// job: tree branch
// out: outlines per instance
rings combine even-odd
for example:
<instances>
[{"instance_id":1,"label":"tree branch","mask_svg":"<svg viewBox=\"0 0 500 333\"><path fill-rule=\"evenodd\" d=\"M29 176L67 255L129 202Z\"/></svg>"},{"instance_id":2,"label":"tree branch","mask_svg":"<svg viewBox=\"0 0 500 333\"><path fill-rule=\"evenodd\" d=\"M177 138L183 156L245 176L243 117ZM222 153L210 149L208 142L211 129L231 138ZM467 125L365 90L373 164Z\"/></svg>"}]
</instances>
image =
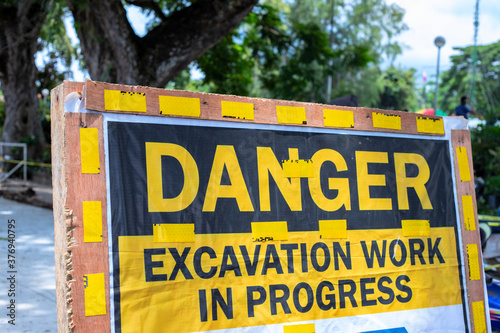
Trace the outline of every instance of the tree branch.
<instances>
[{"instance_id":1,"label":"tree branch","mask_svg":"<svg viewBox=\"0 0 500 333\"><path fill-rule=\"evenodd\" d=\"M141 8L145 9L149 9L153 11L162 21L166 19L167 18L161 9L157 2L156 2L152 0L125 0L125 2L131 5L134 5Z\"/></svg>"}]
</instances>

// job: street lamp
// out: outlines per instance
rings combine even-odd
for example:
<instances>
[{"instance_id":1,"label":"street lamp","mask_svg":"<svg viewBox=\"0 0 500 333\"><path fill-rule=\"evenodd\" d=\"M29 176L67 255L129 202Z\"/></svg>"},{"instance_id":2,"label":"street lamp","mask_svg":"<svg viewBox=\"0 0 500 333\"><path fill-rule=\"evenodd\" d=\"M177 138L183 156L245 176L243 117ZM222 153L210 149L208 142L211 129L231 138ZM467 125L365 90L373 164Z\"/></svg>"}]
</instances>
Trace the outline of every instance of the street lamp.
<instances>
[{"instance_id":1,"label":"street lamp","mask_svg":"<svg viewBox=\"0 0 500 333\"><path fill-rule=\"evenodd\" d=\"M436 83L435 92L434 105L434 109L436 113L437 111L438 91L439 85L439 74L440 54L440 48L444 46L446 41L443 37L439 36L435 38L434 43L437 48L438 48L437 66Z\"/></svg>"}]
</instances>

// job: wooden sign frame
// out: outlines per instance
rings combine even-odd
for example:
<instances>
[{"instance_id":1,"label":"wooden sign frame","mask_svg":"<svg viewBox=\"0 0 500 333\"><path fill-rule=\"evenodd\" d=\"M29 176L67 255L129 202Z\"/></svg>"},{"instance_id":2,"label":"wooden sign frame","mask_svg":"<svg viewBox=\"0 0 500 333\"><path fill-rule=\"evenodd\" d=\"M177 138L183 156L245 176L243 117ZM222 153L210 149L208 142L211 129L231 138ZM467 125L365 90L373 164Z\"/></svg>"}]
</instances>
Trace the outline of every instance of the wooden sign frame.
<instances>
[{"instance_id":1,"label":"wooden sign frame","mask_svg":"<svg viewBox=\"0 0 500 333\"><path fill-rule=\"evenodd\" d=\"M84 83L66 81L51 92L53 194L54 198L55 250L58 321L59 332L111 332L108 233L106 174L104 148L103 113L126 113L130 115L190 118L219 121L320 128L330 127L350 131L400 133L418 136L436 136L451 135L451 144L456 191L455 197L461 228L461 254L465 268L466 298L466 312L469 318L468 329L472 332L482 332L489 329L489 319L484 280L475 195L470 137L464 121L457 119L450 120L461 129L446 128L441 117L394 111L334 106L317 104L222 95L103 83L88 80ZM186 113L174 114L161 102L162 98L175 98L199 99L199 104L187 109ZM85 286L88 281L95 278L103 287L86 300ZM128 104L120 103L120 94L133 96ZM95 314L85 306L86 301L97 305ZM98 242L86 241L86 237L99 237L99 232L103 239ZM97 228L93 234L85 228ZM115 96L107 96L110 90ZM94 208L90 211L85 208L90 206ZM89 169L82 173L84 167ZM232 106L239 105L239 109Z\"/></svg>"}]
</instances>

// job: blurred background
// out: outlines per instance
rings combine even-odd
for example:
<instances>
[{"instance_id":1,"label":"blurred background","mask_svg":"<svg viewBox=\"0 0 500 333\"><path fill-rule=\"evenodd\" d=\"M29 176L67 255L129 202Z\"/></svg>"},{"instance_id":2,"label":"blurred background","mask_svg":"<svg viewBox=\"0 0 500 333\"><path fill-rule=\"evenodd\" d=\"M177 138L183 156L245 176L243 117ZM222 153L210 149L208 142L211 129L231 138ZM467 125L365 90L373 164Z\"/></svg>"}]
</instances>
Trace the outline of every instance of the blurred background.
<instances>
[{"instance_id":1,"label":"blurred background","mask_svg":"<svg viewBox=\"0 0 500 333\"><path fill-rule=\"evenodd\" d=\"M462 96L467 96L478 114L470 118L475 175L482 183L478 198L479 214L496 215L500 201L500 128L498 124L500 113L500 2L493 0L244 0L229 1L147 0L104 1L82 0L0 0L0 129L1 133L0 162L2 179L22 161L27 161L27 179L50 183L50 90L65 80L83 81L87 78L98 81L247 96L376 108L442 115L452 115ZM24 177L22 167L8 175L11 179ZM24 157L23 146L11 146L7 143L24 144L27 149Z\"/></svg>"}]
</instances>

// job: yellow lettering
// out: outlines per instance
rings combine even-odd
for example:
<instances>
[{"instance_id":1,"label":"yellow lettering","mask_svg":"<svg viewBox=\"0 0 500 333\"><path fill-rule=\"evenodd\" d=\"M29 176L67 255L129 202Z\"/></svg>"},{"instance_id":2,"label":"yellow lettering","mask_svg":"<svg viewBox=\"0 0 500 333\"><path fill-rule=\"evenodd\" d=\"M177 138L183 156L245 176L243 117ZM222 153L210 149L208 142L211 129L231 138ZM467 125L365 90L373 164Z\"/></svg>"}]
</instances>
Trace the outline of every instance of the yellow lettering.
<instances>
[{"instance_id":1,"label":"yellow lettering","mask_svg":"<svg viewBox=\"0 0 500 333\"><path fill-rule=\"evenodd\" d=\"M409 210L408 192L408 188L414 188L417 195L420 200L423 209L433 209L425 185L428 181L430 177L430 169L424 157L418 154L412 153L395 153L394 157L396 180L397 187L398 203L399 209L404 210ZM415 177L407 177L406 172L406 164L415 164L418 168L418 175Z\"/></svg>"},{"instance_id":2,"label":"yellow lettering","mask_svg":"<svg viewBox=\"0 0 500 333\"><path fill-rule=\"evenodd\" d=\"M225 145L221 145L217 147L207 188L204 205L202 210L211 212L215 211L215 208L218 198L235 198L240 211L252 211L254 210L240 166L233 146ZM221 181L224 169L225 166L230 180L231 185L221 185Z\"/></svg>"},{"instance_id":3,"label":"yellow lettering","mask_svg":"<svg viewBox=\"0 0 500 333\"><path fill-rule=\"evenodd\" d=\"M337 151L329 149L322 149L315 153L312 158L314 170L314 176L309 178L308 181L311 197L319 208L325 211L335 211L345 206L346 210L350 210L351 208L349 184L348 178L328 178L328 188L331 190L339 190L335 199L330 199L325 196L321 188L320 175L322 164L328 161L334 164L338 172L347 170L347 166L344 158Z\"/></svg>"},{"instance_id":4,"label":"yellow lettering","mask_svg":"<svg viewBox=\"0 0 500 333\"><path fill-rule=\"evenodd\" d=\"M271 174L285 200L292 211L302 211L301 191L300 178L291 178L289 181L284 175L283 170L270 147L257 147L257 157L259 186L260 208L261 211L270 211L269 173ZM294 159L298 159L298 149L296 156L294 150L290 149L289 153Z\"/></svg>"},{"instance_id":5,"label":"yellow lettering","mask_svg":"<svg viewBox=\"0 0 500 333\"><path fill-rule=\"evenodd\" d=\"M359 206L360 210L392 210L392 203L390 198L371 198L369 190L371 186L386 186L386 182L385 175L377 174L368 174L368 163L388 163L388 153L384 152L356 151L355 153L356 159Z\"/></svg>"},{"instance_id":6,"label":"yellow lettering","mask_svg":"<svg viewBox=\"0 0 500 333\"><path fill-rule=\"evenodd\" d=\"M199 178L198 169L195 161L188 151L179 145L168 143L146 142L146 161L147 179L148 201L148 212L173 212L180 211L188 207L193 201L197 194L199 186ZM163 198L162 164L161 161L162 156L170 156L175 158L180 164L184 173L183 187L178 196L174 198Z\"/></svg>"}]
</instances>

